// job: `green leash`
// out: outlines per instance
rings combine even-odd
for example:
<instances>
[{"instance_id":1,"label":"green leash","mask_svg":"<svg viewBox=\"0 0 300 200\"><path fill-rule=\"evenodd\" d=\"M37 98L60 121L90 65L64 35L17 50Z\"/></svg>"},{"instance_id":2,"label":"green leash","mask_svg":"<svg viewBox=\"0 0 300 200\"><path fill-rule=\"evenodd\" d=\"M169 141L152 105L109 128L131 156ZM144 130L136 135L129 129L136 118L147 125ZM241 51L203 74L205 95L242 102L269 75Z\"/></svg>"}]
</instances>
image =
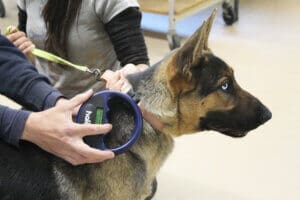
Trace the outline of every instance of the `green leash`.
<instances>
[{"instance_id":1,"label":"green leash","mask_svg":"<svg viewBox=\"0 0 300 200\"><path fill-rule=\"evenodd\" d=\"M35 47L32 51L32 54L38 57L54 63L60 64L74 68L80 71L86 72L94 75L96 79L100 80L101 71L97 68L98 69L90 69L86 66L85 66L74 64L60 57L46 51L36 48ZM5 34L8 35L11 33L12 26L8 26L6 29L6 30Z\"/></svg>"}]
</instances>

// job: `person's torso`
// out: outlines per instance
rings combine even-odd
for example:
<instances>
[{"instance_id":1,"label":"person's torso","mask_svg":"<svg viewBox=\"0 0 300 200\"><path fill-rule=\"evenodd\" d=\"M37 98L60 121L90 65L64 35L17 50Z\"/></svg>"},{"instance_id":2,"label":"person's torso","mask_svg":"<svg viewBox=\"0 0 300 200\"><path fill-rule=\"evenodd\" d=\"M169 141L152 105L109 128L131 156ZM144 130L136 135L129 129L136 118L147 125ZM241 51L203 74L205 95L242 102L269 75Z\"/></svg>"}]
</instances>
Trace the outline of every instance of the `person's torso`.
<instances>
[{"instance_id":1,"label":"person's torso","mask_svg":"<svg viewBox=\"0 0 300 200\"><path fill-rule=\"evenodd\" d=\"M95 13L93 1L89 0L85 0L82 4L78 17L74 20L69 33L67 51L68 49L68 60L76 64L88 66L91 68L109 69L116 70L119 66L113 46L105 30L104 25L100 17ZM46 61L41 59L38 59L37 67L40 73L43 73L49 77L55 88L59 89L62 93L68 97L71 97L92 87L96 91L104 88L104 83L97 82L93 76L66 66L64 67ZM44 20L42 16L42 12L47 0L32 0L26 1L27 23L27 34L36 46L38 48L44 49L46 34L46 28Z\"/></svg>"}]
</instances>

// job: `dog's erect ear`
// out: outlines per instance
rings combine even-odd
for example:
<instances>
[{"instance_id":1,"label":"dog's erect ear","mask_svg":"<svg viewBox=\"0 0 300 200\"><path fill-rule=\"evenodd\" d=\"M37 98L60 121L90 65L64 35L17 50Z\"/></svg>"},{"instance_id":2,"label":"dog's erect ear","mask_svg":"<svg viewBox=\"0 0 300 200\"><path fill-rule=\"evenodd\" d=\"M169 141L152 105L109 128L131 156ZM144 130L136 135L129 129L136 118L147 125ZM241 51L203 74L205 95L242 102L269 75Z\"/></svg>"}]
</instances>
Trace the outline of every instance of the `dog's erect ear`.
<instances>
[{"instance_id":1,"label":"dog's erect ear","mask_svg":"<svg viewBox=\"0 0 300 200\"><path fill-rule=\"evenodd\" d=\"M217 12L217 9L214 9L211 15L208 19L206 23L207 23L206 31L204 35L205 39L204 44L204 49L209 50L208 45L208 41L210 32L212 28L213 23Z\"/></svg>"},{"instance_id":2,"label":"dog's erect ear","mask_svg":"<svg viewBox=\"0 0 300 200\"><path fill-rule=\"evenodd\" d=\"M181 70L181 71L186 78L191 79L192 74L191 73L190 69L193 67L198 66L199 60L206 55L204 54L210 52L210 49L208 47L208 39L211 28L217 11L218 10L214 9L211 15L207 20L203 22L202 26L189 38L181 48L177 51L175 56L176 58L176 64Z\"/></svg>"}]
</instances>

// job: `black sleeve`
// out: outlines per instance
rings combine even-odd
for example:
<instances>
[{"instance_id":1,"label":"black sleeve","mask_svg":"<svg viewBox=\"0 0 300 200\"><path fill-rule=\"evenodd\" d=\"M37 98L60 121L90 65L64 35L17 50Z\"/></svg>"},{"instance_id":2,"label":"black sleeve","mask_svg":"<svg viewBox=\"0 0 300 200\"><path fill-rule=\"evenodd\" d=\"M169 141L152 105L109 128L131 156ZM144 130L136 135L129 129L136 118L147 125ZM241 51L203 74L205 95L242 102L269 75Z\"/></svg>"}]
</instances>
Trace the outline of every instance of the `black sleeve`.
<instances>
[{"instance_id":1,"label":"black sleeve","mask_svg":"<svg viewBox=\"0 0 300 200\"><path fill-rule=\"evenodd\" d=\"M143 34L141 28L141 19L142 15L138 8L134 7L131 7L126 9L122 12L116 16L109 22L104 25L114 46L115 51L117 55L118 60L120 61L122 66L123 66L129 63L138 64L149 64L149 60L146 46Z\"/></svg>"},{"instance_id":2,"label":"black sleeve","mask_svg":"<svg viewBox=\"0 0 300 200\"><path fill-rule=\"evenodd\" d=\"M28 62L24 54L20 51L4 37L0 35L0 93L10 98L29 109L36 111L40 111L46 109L55 105L57 99L63 95L53 88L50 84L49 80L44 76L40 74L36 71L35 67Z\"/></svg>"},{"instance_id":3,"label":"black sleeve","mask_svg":"<svg viewBox=\"0 0 300 200\"><path fill-rule=\"evenodd\" d=\"M24 32L26 33L27 16L27 15L26 11L22 10L18 5L18 28L19 30Z\"/></svg>"}]
</instances>

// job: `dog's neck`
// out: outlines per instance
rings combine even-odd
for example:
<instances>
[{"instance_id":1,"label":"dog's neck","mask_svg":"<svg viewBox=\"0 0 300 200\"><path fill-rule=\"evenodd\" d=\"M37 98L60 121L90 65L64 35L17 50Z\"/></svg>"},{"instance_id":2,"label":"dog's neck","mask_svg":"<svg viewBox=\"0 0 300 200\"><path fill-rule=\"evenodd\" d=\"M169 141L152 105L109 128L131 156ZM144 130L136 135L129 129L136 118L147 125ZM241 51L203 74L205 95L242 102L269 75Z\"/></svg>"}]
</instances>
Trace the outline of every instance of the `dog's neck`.
<instances>
[{"instance_id":1,"label":"dog's neck","mask_svg":"<svg viewBox=\"0 0 300 200\"><path fill-rule=\"evenodd\" d=\"M171 94L167 87L167 80L159 78L162 74L166 73L164 68L159 67L164 65L160 64L162 63L157 63L143 72L135 74L129 76L128 79L134 91L136 96L140 101L144 108L148 113L152 115L151 118L154 119L154 123L157 123L157 119L161 122L162 128L161 132L169 134L168 127L173 121L176 117L177 110L176 103L172 102Z\"/></svg>"}]
</instances>

